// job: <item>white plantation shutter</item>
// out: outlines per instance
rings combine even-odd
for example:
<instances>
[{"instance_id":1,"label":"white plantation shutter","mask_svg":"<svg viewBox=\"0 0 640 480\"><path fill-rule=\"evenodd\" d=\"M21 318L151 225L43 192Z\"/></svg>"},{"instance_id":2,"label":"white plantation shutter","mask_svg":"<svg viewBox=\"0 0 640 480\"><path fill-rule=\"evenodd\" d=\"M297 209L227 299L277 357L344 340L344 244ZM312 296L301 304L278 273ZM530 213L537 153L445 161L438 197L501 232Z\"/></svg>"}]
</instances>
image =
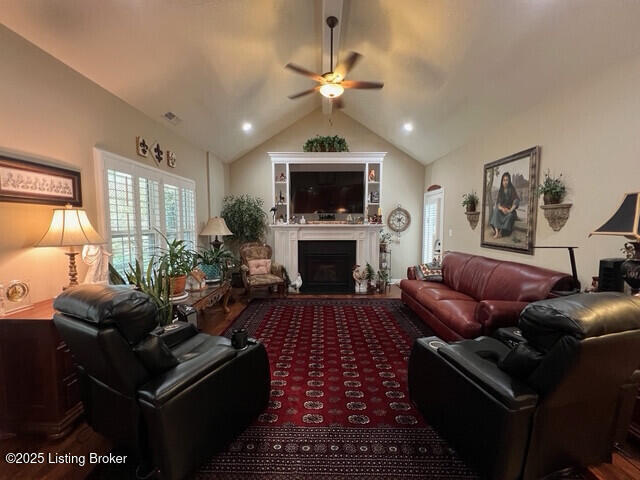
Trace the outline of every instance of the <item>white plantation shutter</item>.
<instances>
[{"instance_id":1,"label":"white plantation shutter","mask_svg":"<svg viewBox=\"0 0 640 480\"><path fill-rule=\"evenodd\" d=\"M442 217L443 195L442 189L435 191L426 193L424 199L423 222L423 236L422 263L430 263L434 257L434 248L436 240L442 240Z\"/></svg>"},{"instance_id":2,"label":"white plantation shutter","mask_svg":"<svg viewBox=\"0 0 640 480\"><path fill-rule=\"evenodd\" d=\"M108 240L108 249L112 252L111 263L122 276L137 259L145 266L153 256L158 254L158 248L164 246L158 230L171 239L181 239L191 242L190 248L196 248L196 221L195 182L134 162L130 160L100 151L98 171L103 172L104 204L104 222Z\"/></svg>"},{"instance_id":3,"label":"white plantation shutter","mask_svg":"<svg viewBox=\"0 0 640 480\"><path fill-rule=\"evenodd\" d=\"M110 218L112 265L120 272L124 272L129 263L133 263L137 253L135 238L136 228L136 205L133 186L133 178L130 174L112 169L107 169L107 187Z\"/></svg>"}]
</instances>

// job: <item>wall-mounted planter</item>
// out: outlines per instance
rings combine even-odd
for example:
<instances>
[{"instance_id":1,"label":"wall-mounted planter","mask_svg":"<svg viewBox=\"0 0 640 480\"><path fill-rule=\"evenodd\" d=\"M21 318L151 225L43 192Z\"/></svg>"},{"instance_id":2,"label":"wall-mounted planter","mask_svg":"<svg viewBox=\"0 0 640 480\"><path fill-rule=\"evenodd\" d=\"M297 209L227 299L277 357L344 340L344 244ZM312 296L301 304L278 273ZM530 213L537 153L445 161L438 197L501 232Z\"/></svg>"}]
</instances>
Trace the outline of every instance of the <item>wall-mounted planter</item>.
<instances>
[{"instance_id":1,"label":"wall-mounted planter","mask_svg":"<svg viewBox=\"0 0 640 480\"><path fill-rule=\"evenodd\" d=\"M569 212L572 204L568 203L563 203L561 204L548 204L539 206L544 211L544 215L548 222L550 227L556 232L562 229L569 217Z\"/></svg>"},{"instance_id":2,"label":"wall-mounted planter","mask_svg":"<svg viewBox=\"0 0 640 480\"><path fill-rule=\"evenodd\" d=\"M480 212L478 211L474 211L476 212L465 212L468 221L473 231L475 229L477 225L479 220Z\"/></svg>"}]
</instances>

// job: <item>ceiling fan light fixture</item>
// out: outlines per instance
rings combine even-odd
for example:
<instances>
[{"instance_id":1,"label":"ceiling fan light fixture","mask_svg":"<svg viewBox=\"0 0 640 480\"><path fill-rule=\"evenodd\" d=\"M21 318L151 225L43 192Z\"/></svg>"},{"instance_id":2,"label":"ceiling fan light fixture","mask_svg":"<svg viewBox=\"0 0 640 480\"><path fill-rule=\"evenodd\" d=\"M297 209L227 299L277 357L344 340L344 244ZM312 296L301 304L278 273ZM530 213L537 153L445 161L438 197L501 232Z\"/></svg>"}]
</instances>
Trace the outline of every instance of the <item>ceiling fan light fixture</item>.
<instances>
[{"instance_id":1,"label":"ceiling fan light fixture","mask_svg":"<svg viewBox=\"0 0 640 480\"><path fill-rule=\"evenodd\" d=\"M331 98L336 98L342 95L344 91L342 85L335 83L326 83L320 87L320 92L324 97Z\"/></svg>"}]
</instances>

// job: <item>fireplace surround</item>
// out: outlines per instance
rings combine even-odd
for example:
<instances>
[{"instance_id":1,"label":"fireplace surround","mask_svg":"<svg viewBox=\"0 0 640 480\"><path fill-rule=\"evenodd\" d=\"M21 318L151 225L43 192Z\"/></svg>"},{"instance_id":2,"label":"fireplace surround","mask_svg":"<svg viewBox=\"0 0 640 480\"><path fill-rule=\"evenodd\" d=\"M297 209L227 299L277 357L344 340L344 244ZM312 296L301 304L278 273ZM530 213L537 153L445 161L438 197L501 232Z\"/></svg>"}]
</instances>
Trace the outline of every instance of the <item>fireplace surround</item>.
<instances>
[{"instance_id":1,"label":"fireplace surround","mask_svg":"<svg viewBox=\"0 0 640 480\"><path fill-rule=\"evenodd\" d=\"M303 284L300 290L303 293L352 293L355 287L355 283L352 274L353 267L356 263L356 241L350 240L312 240L298 242L298 266L303 280Z\"/></svg>"}]
</instances>

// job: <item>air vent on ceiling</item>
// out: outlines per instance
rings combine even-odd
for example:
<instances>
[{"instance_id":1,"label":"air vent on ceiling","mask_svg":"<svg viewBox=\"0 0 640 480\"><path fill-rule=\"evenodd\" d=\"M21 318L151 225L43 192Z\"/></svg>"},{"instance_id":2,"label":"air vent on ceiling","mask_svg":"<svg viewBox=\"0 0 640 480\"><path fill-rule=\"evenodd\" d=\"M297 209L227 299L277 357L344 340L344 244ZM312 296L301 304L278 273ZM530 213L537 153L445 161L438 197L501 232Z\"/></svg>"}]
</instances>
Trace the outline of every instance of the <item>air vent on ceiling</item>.
<instances>
[{"instance_id":1,"label":"air vent on ceiling","mask_svg":"<svg viewBox=\"0 0 640 480\"><path fill-rule=\"evenodd\" d=\"M169 111L164 114L163 115L164 118L174 125L178 125L182 120L174 113L170 111Z\"/></svg>"}]
</instances>

